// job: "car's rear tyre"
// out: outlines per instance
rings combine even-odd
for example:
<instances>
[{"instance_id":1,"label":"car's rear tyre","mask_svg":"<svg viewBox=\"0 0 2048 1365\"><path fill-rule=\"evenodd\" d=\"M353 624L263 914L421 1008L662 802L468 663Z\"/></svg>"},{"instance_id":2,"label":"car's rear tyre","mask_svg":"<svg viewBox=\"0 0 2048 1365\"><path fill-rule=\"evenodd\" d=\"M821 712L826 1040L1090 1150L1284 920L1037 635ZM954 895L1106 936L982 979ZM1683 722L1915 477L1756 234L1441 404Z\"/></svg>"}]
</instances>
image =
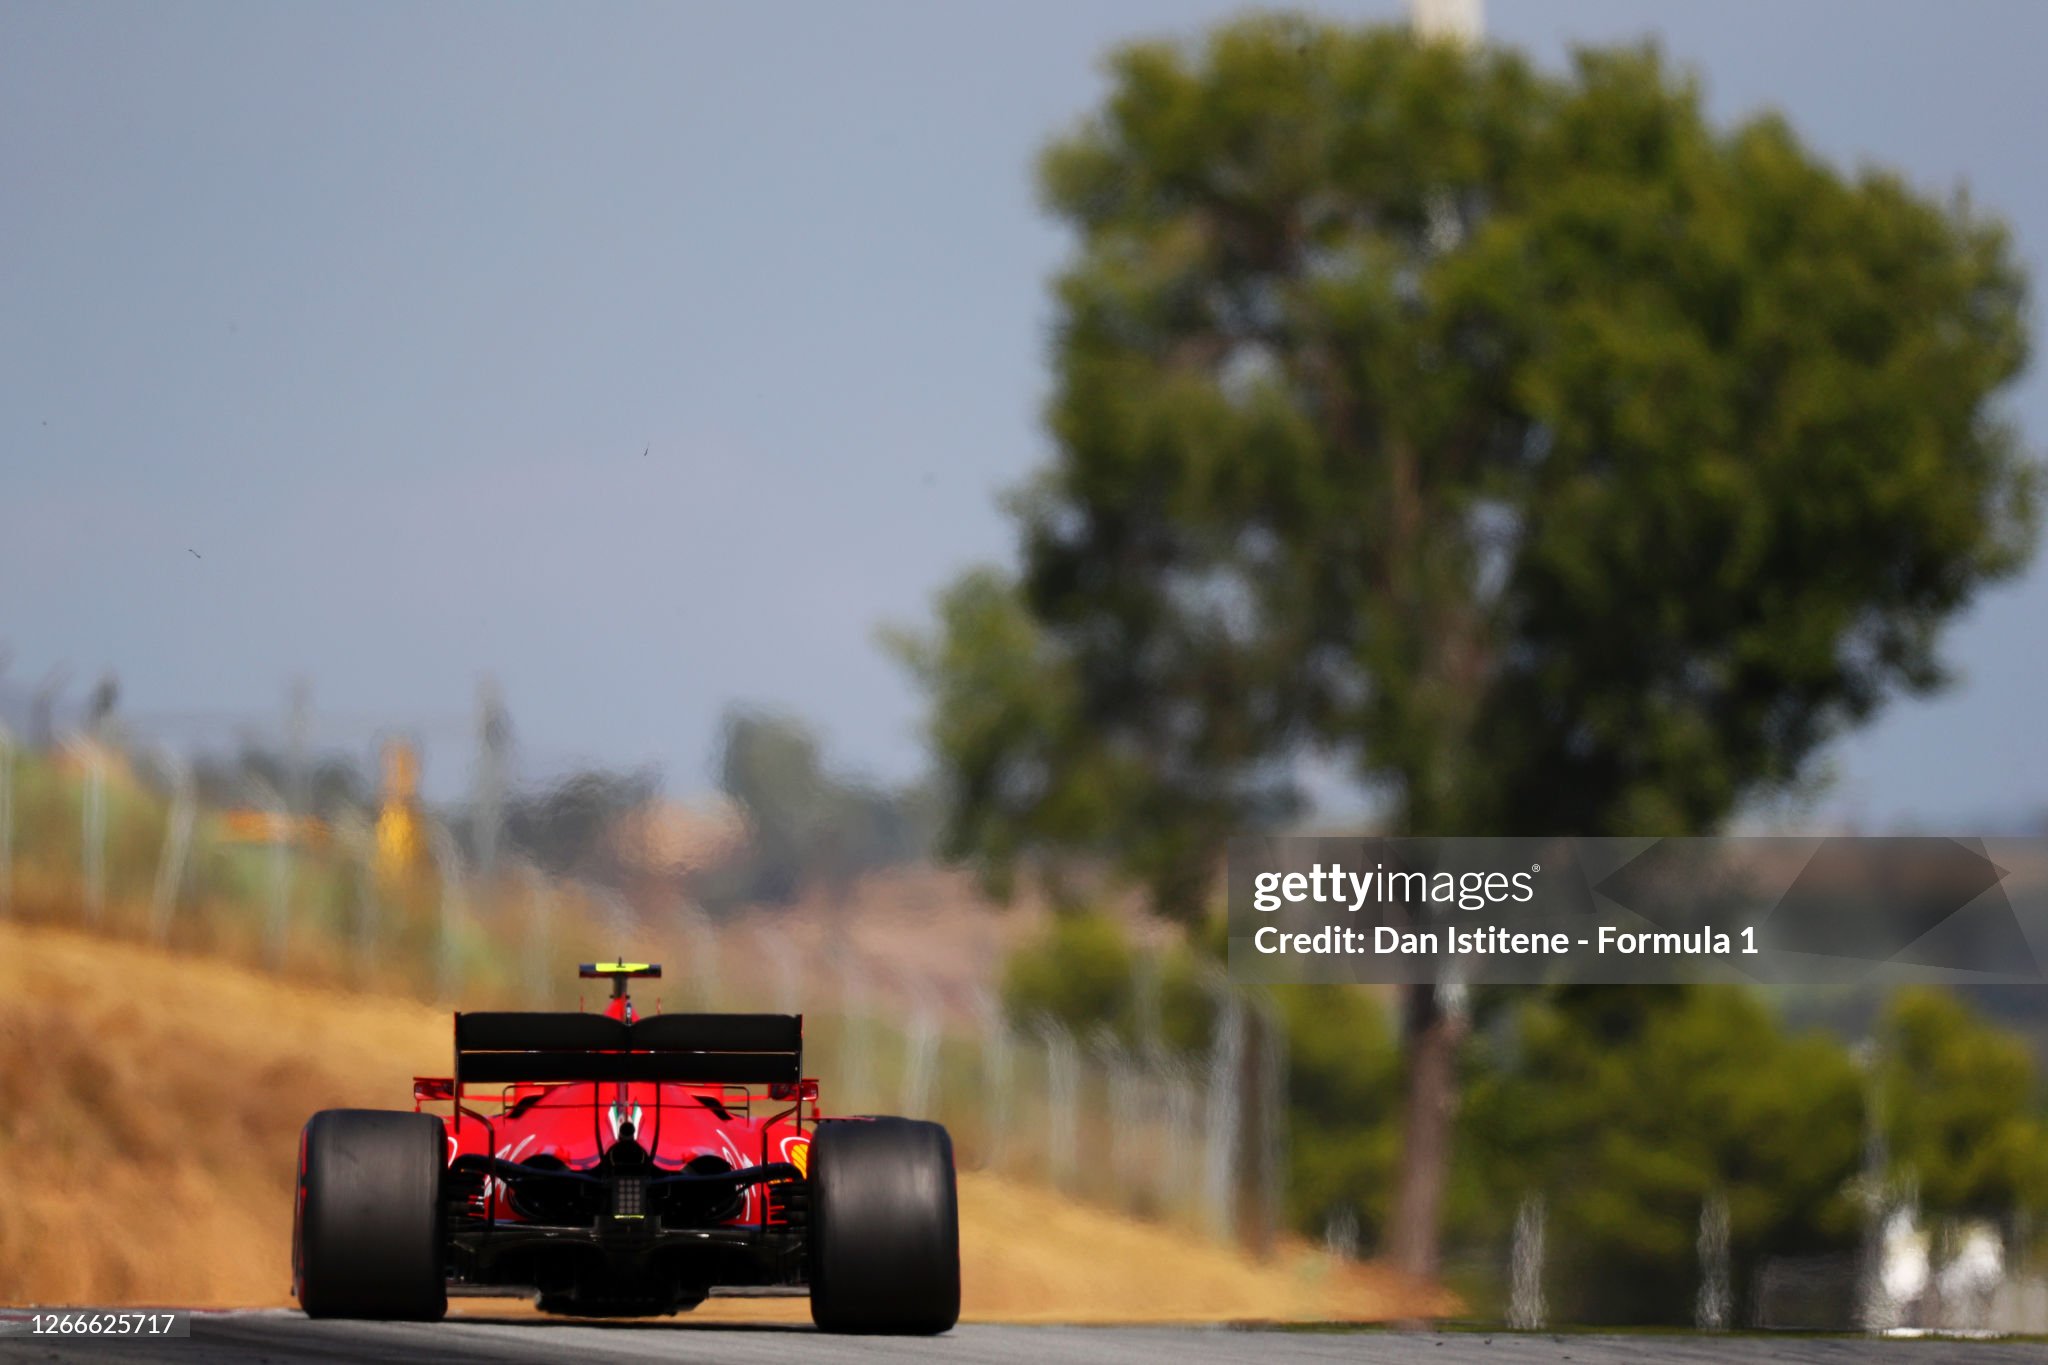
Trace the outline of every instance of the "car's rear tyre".
<instances>
[{"instance_id":1,"label":"car's rear tyre","mask_svg":"<svg viewBox=\"0 0 2048 1365\"><path fill-rule=\"evenodd\" d=\"M293 1246L294 1291L304 1311L311 1317L432 1320L446 1313L441 1182L446 1160L445 1130L440 1118L427 1114L363 1110L326 1110L313 1115L301 1133Z\"/></svg>"},{"instance_id":2,"label":"car's rear tyre","mask_svg":"<svg viewBox=\"0 0 2048 1365\"><path fill-rule=\"evenodd\" d=\"M956 1325L960 1306L957 1191L952 1146L946 1130L937 1124L894 1118L830 1121L820 1126L807 1158L812 1217L809 1250L810 1300L813 1320L820 1329L834 1332L937 1334Z\"/></svg>"}]
</instances>

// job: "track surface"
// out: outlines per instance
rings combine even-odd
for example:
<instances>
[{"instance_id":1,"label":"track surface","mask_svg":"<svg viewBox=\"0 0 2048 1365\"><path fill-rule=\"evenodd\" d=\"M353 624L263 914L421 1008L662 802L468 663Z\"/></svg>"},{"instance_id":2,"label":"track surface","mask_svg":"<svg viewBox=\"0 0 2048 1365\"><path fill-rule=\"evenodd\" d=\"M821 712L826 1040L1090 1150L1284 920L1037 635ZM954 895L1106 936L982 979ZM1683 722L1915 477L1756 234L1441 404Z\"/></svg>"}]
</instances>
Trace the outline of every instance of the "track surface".
<instances>
[{"instance_id":1,"label":"track surface","mask_svg":"<svg viewBox=\"0 0 2048 1365\"><path fill-rule=\"evenodd\" d=\"M473 1318L428 1325L313 1322L289 1311L198 1314L191 1339L118 1340L0 1337L0 1361L273 1362L378 1360L424 1365L429 1362L701 1362L807 1365L811 1362L959 1361L988 1365L1035 1365L1047 1361L1099 1361L1114 1365L1211 1365L1254 1359L1264 1365L1343 1361L1390 1365L1642 1365L1646 1362L1768 1362L1785 1365L1848 1365L1869 1360L1970 1365L2026 1361L2038 1365L2048 1354L2039 1342L1912 1341L1784 1337L1649 1335L1621 1336L1289 1331L1154 1327L1119 1328L967 1326L936 1339L830 1337L800 1327L699 1325L688 1320L650 1325Z\"/></svg>"}]
</instances>

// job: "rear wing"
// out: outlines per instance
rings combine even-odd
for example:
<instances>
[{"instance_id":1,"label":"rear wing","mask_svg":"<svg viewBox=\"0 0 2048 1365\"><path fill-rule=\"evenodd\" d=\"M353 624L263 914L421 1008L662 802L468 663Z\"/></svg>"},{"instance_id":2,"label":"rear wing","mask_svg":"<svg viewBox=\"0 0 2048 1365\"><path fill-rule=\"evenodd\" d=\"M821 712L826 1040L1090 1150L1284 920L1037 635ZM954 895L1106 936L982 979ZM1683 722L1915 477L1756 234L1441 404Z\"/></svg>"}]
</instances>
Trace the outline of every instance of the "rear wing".
<instances>
[{"instance_id":1,"label":"rear wing","mask_svg":"<svg viewBox=\"0 0 2048 1365\"><path fill-rule=\"evenodd\" d=\"M455 1014L455 1094L459 1096L465 1083L508 1084L584 1081L635 1081L785 1086L801 1081L802 1016L770 1014L658 1014L630 1022L599 1014L562 1012L479 1012Z\"/></svg>"}]
</instances>

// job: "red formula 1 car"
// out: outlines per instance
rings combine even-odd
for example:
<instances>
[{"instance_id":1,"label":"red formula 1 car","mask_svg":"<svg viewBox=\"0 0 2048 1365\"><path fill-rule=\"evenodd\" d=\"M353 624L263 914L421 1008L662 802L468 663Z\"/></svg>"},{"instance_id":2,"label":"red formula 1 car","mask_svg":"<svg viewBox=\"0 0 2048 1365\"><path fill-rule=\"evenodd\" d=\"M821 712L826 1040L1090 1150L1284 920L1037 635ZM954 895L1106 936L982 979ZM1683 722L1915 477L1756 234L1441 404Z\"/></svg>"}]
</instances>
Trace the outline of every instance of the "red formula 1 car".
<instances>
[{"instance_id":1,"label":"red formula 1 car","mask_svg":"<svg viewBox=\"0 0 2048 1365\"><path fill-rule=\"evenodd\" d=\"M314 1115L301 1132L293 1246L294 1294L311 1316L431 1320L445 1314L448 1294L532 1294L543 1311L604 1316L676 1313L720 1292L808 1294L816 1325L831 1330L937 1334L956 1323L960 1293L955 1175L950 1137L940 1125L897 1118L820 1118L817 1081L801 1074L802 1016L747 1014L635 1014L626 982L661 973L657 964L587 963L580 974L614 983L605 1013L456 1013L453 1076L416 1079L414 1111L328 1110Z\"/></svg>"}]
</instances>

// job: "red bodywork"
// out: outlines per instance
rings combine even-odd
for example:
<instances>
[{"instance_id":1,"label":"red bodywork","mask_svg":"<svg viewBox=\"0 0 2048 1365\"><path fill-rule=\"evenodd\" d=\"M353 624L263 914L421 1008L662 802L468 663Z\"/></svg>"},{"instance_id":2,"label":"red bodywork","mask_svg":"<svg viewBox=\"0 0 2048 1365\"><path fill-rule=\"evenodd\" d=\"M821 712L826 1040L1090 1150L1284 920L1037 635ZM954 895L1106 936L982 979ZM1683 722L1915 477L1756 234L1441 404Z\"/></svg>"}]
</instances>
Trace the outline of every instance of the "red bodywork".
<instances>
[{"instance_id":1,"label":"red bodywork","mask_svg":"<svg viewBox=\"0 0 2048 1365\"><path fill-rule=\"evenodd\" d=\"M786 1162L807 1173L809 1142L819 1117L817 1080L807 1077L795 1086L770 1086L762 1094L745 1085L623 1081L580 1081L481 1086L467 1083L458 1097L451 1077L415 1077L415 1111L435 1102L453 1106L443 1117L451 1167L463 1156L491 1157L520 1164L557 1162L572 1171L593 1171L624 1132L636 1138L658 1170L673 1172L716 1163L733 1170ZM500 1223L548 1221L523 1205L507 1182L486 1175L470 1204L476 1216ZM769 1228L785 1221L771 1197L772 1184L742 1188L725 1224ZM622 993L609 1000L605 1015L630 1023L635 1017L630 998Z\"/></svg>"}]
</instances>

